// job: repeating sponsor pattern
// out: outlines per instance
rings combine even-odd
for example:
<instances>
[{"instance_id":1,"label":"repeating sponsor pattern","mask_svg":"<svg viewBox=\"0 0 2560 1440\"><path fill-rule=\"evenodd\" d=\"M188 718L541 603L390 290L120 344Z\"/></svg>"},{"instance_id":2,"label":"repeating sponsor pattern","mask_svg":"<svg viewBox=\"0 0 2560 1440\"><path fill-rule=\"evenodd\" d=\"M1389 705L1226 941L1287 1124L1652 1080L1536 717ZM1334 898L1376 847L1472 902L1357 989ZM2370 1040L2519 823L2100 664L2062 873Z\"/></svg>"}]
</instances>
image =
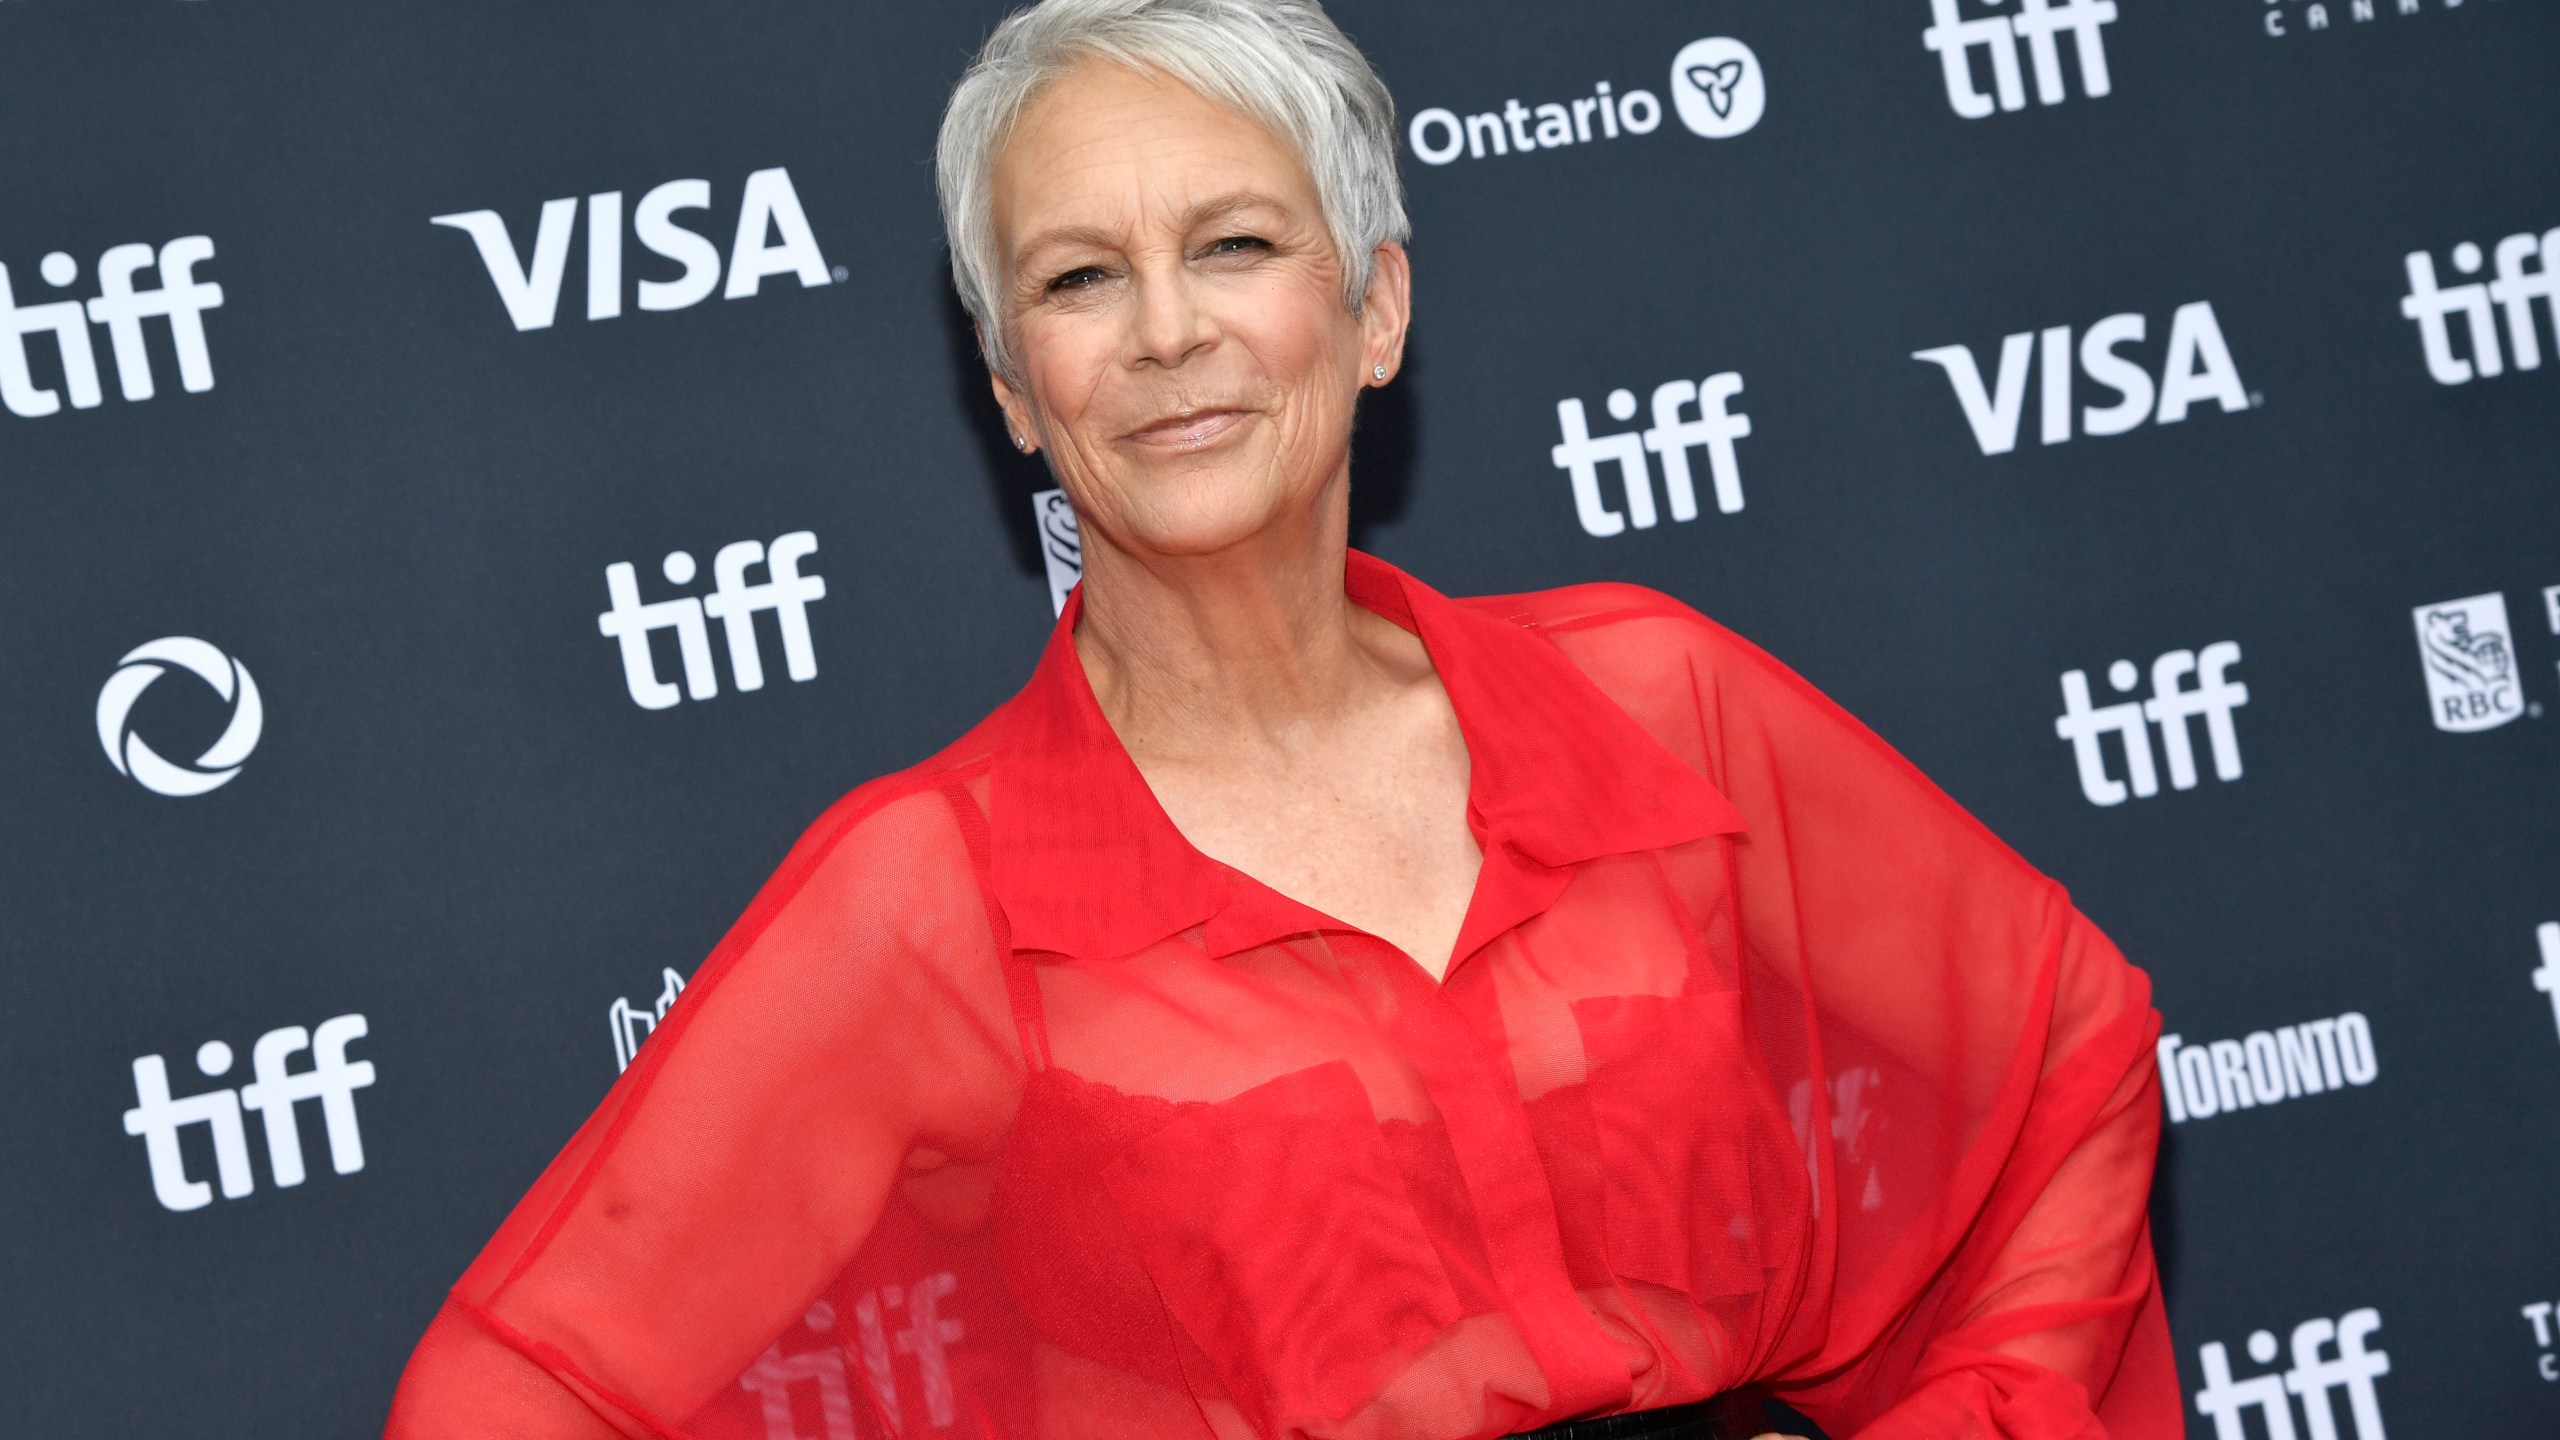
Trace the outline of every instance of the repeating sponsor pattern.
<instances>
[{"instance_id":1,"label":"repeating sponsor pattern","mask_svg":"<svg viewBox=\"0 0 2560 1440\"><path fill-rule=\"evenodd\" d=\"M2093 805L2110 806L2159 794L2160 766L2155 762L2150 730L2156 726L2172 788L2192 790L2200 783L2191 719L2202 718L2214 775L2224 782L2240 780L2243 770L2234 712L2249 701L2249 687L2228 677L2241 658L2238 643L2222 640L2197 650L2173 650L2158 657L2150 667L2151 697L2094 707L2087 672L2074 669L2060 677L2066 712L2054 721L2055 733L2070 744L2083 794ZM2107 669L2108 684L2119 694L2135 691L2143 673L2129 660L2117 660ZM2111 734L2120 738L2126 777L2116 778L2101 739Z\"/></svg>"},{"instance_id":2,"label":"repeating sponsor pattern","mask_svg":"<svg viewBox=\"0 0 2560 1440\"><path fill-rule=\"evenodd\" d=\"M608 1007L608 1017L618 1071L627 1070L637 1054L640 1045L664 1018L684 988L684 979L674 968L662 968L662 988L654 1001L636 1006L626 998L617 996Z\"/></svg>"},{"instance_id":3,"label":"repeating sponsor pattern","mask_svg":"<svg viewBox=\"0 0 2560 1440\"><path fill-rule=\"evenodd\" d=\"M262 1120L272 1183L281 1189L299 1186L307 1178L295 1105L302 1100L320 1100L332 1169L342 1176L363 1170L365 1157L353 1093L375 1082L372 1062L347 1060L347 1046L368 1034L364 1015L344 1015L322 1022L315 1031L292 1025L263 1033L252 1048L254 1080L238 1089L218 1088L173 1099L164 1057L153 1053L131 1062L136 1102L123 1116L124 1133L143 1139L154 1194L165 1209L187 1212L210 1204L211 1187L189 1176L178 1138L183 1128L201 1123L210 1131L222 1195L229 1200L248 1196L254 1187L242 1111L255 1112ZM219 1078L232 1071L235 1056L227 1043L211 1039L198 1048L194 1063L205 1078ZM292 1056L308 1051L310 1069L288 1070Z\"/></svg>"},{"instance_id":4,"label":"repeating sponsor pattern","mask_svg":"<svg viewBox=\"0 0 2560 1440\"><path fill-rule=\"evenodd\" d=\"M1962 344L1915 351L1912 357L1944 368L1982 454L2005 454L2017 448L2032 355L2038 357L2040 441L2049 446L2072 440L2076 432L2099 436L2123 434L2146 423L2171 424L2185 420L2199 402L2212 401L2227 413L2251 406L2210 303L2201 301L2179 307L2171 320L2160 378L2119 351L2121 346L2143 342L2148 326L2144 315L2131 312L2105 317L2082 333L2076 350L2079 368L2092 383L2116 395L2109 404L2074 407L2073 333L2069 325L2012 334L2003 339L1995 380L1987 384L1973 350Z\"/></svg>"},{"instance_id":5,"label":"repeating sponsor pattern","mask_svg":"<svg viewBox=\"0 0 2560 1440\"><path fill-rule=\"evenodd\" d=\"M2243 1039L2188 1045L2180 1035L2167 1034L2157 1043L2162 1089L2169 1118L2174 1124L2375 1082L2380 1070L2370 1023L2361 1013L2353 1013L2252 1033Z\"/></svg>"},{"instance_id":6,"label":"repeating sponsor pattern","mask_svg":"<svg viewBox=\"0 0 2560 1440\"><path fill-rule=\"evenodd\" d=\"M2297 34L2315 34L2333 29L2360 30L2376 21L2401 17L2417 17L2459 10L2467 0L2272 0L2259 15L2261 27L2267 36L2280 39ZM2397 33L2396 27L2384 27L2380 33Z\"/></svg>"},{"instance_id":7,"label":"repeating sponsor pattern","mask_svg":"<svg viewBox=\"0 0 2560 1440\"><path fill-rule=\"evenodd\" d=\"M765 277L789 274L804 287L827 285L832 279L786 168L754 171L745 183L723 286L721 252L712 239L676 221L681 212L710 210L713 188L707 179L677 179L652 188L631 208L631 232L648 252L683 266L675 280L639 279L635 299L642 311L680 310L701 303L717 290L730 300L756 296ZM574 195L544 202L530 257L520 252L497 211L487 209L436 216L432 222L470 235L513 325L518 331L549 328L556 317L580 202ZM593 321L623 314L624 274L623 192L616 190L586 196L586 317Z\"/></svg>"},{"instance_id":8,"label":"repeating sponsor pattern","mask_svg":"<svg viewBox=\"0 0 2560 1440\"><path fill-rule=\"evenodd\" d=\"M21 301L5 264L0 264L0 401L13 416L35 418L59 413L65 391L73 409L97 408L104 400L90 327L105 326L121 394L126 401L149 401L157 392L143 321L165 319L183 388L191 394L211 390L215 382L202 314L224 304L221 284L196 278L193 268L215 254L210 237L184 236L156 247L143 242L112 246L100 256L94 269L100 294L84 302L68 298L32 303ZM59 389L36 382L27 340L42 333L54 337L60 380ZM44 256L36 270L46 288L71 289L82 269L70 254L56 250ZM137 289L146 270L157 283Z\"/></svg>"},{"instance_id":9,"label":"repeating sponsor pattern","mask_svg":"<svg viewBox=\"0 0 2560 1440\"><path fill-rule=\"evenodd\" d=\"M1728 515L1744 509L1744 498L1734 441L1752 433L1749 416L1731 411L1727 404L1744 389L1741 376L1727 371L1699 381L1669 380L1653 388L1650 429L1592 437L1583 403L1577 398L1557 402L1556 413L1562 439L1551 450L1552 463L1569 476L1575 516L1586 534L1605 539L1629 528L1650 529L1659 522L1648 455L1659 456L1669 514L1676 523L1695 520L1699 514L1697 487L1689 461L1692 449L1705 449L1717 510ZM1632 390L1612 390L1605 404L1611 418L1623 422L1637 418L1637 402ZM1615 464L1621 484L1624 511L1610 505L1599 475L1603 464ZM1684 420L1683 411L1694 406L1698 414Z\"/></svg>"},{"instance_id":10,"label":"repeating sponsor pattern","mask_svg":"<svg viewBox=\"0 0 2560 1440\"><path fill-rule=\"evenodd\" d=\"M632 1067L799 826L851 786L947 743L1019 682L1083 568L1073 508L1003 450L946 277L927 152L943 94L1006 0L803 7L740 27L651 0L600 17L532 7L500 38L431 7L344 14L215 4L0 7L0 116L16 123L0 225L0 488L12 850L0 896L13 973L5 1062L29 1130L9 1189L29 1310L0 1369L26 1433L357 1434L378 1423L396 1361L504 1205L597 1104L615 1071ZM2161 1012L2162 1256L2193 1436L2230 1440L2551 1433L2560 1420L2560 1278L2544 1254L2560 1085L2560 737L2560 406L2560 9L2514 0L1903 0L1836 13L1739 0L1594 8L1337 1L1396 96L1421 303L1412 364L1362 412L1352 479L1355 540L1456 593L1614 579L1657 586L1727 621L1842 699L2074 895L2152 973ZM971 1272L916 1260L819 1298L720 1401L765 1440L967 1433L990 1337ZM1891 1067L1858 1062L1785 1097L1801 1127L1827 1092L1845 1206L1885 1204L1899 1145L1874 1119ZM254 139L206 122L251 109Z\"/></svg>"},{"instance_id":11,"label":"repeating sponsor pattern","mask_svg":"<svg viewBox=\"0 0 2560 1440\"><path fill-rule=\"evenodd\" d=\"M1528 106L1513 97L1497 108L1464 115L1436 104L1414 112L1405 129L1412 155L1432 166L1652 135L1664 123L1664 102L1651 90L1638 87L1620 92L1604 79L1583 95ZM1681 49L1671 63L1668 85L1674 112L1688 131L1704 139L1727 139L1752 130L1760 121L1767 106L1767 82L1755 52L1742 41L1726 35L1696 40Z\"/></svg>"},{"instance_id":12,"label":"repeating sponsor pattern","mask_svg":"<svg viewBox=\"0 0 2560 1440\"><path fill-rule=\"evenodd\" d=\"M111 765L152 792L171 797L209 793L236 777L263 734L265 706L247 667L203 641L189 637L169 637L144 644L127 653L98 695L96 711L97 732ZM230 719L220 737L190 765L175 764L161 757L131 725L132 712L145 693L172 665L196 676L232 707Z\"/></svg>"},{"instance_id":13,"label":"repeating sponsor pattern","mask_svg":"<svg viewBox=\"0 0 2560 1440\"><path fill-rule=\"evenodd\" d=\"M2368 1343L2382 1326L2378 1310L2364 1307L2336 1319L2314 1318L2292 1327L2289 1349L2281 1352L2275 1334L2262 1329L2249 1335L2246 1348L2250 1359L2262 1365L2277 1362L2281 1353L2289 1354L2292 1368L2235 1382L2229 1353L2220 1341L2206 1342L2198 1352L2205 1383L2195 1396L2196 1409L2213 1421L2215 1440L2246 1440L2251 1433L2243 1418L2254 1410L2270 1440L2290 1440L2302 1433L2293 1422L2298 1402L2311 1440L2387 1440L2377 1380L2392 1373L2388 1354ZM2337 1410L2342 1399L2348 1425L2341 1427Z\"/></svg>"},{"instance_id":14,"label":"repeating sponsor pattern","mask_svg":"<svg viewBox=\"0 0 2560 1440\"><path fill-rule=\"evenodd\" d=\"M1962 0L1932 0L1932 22L1923 33L1923 44L1942 59L1949 105L1960 117L1978 119L2026 108L2025 74L2020 57L2022 46L2032 67L2037 102L2046 106L2059 105L2068 97L2066 53L2061 42L2069 38L2081 94L2094 99L2112 92L2102 28L2118 20L2118 7L2110 0L2021 0L2014 14L1996 9L1967 20ZM1977 50L1987 65L1993 85L1988 93L1978 86ZM1986 7L2002 0L1985 0Z\"/></svg>"},{"instance_id":15,"label":"repeating sponsor pattern","mask_svg":"<svg viewBox=\"0 0 2560 1440\"><path fill-rule=\"evenodd\" d=\"M776 617L788 675L795 683L815 679L818 670L806 606L827 594L823 577L799 574L797 564L819 548L813 532L798 531L779 536L770 546L750 539L721 546L713 558L714 591L708 596L641 602L636 569L629 561L610 564L605 573L611 608L596 617L599 633L616 640L630 698L643 709L664 709L680 703L677 685L660 677L650 639L658 631L674 631L685 684L681 693L699 702L720 693L708 621L720 621L735 690L751 693L764 687L765 676L754 616L767 611ZM693 584L698 568L691 553L678 549L665 555L660 568L667 583L678 586ZM768 574L764 581L748 582L746 572L761 566Z\"/></svg>"}]
</instances>

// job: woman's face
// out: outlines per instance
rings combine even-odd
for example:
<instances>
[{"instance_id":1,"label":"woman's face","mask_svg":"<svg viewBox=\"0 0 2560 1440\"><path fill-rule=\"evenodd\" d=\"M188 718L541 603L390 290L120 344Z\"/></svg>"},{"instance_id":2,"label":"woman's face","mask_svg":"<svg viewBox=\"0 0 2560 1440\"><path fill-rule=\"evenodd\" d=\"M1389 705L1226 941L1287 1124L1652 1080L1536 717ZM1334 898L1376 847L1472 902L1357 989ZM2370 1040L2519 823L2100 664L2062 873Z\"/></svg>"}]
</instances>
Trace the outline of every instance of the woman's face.
<instances>
[{"instance_id":1,"label":"woman's face","mask_svg":"<svg viewBox=\"0 0 2560 1440\"><path fill-rule=\"evenodd\" d=\"M1014 433L1046 449L1092 545L1097 541L1133 555L1204 556L1312 517L1346 468L1354 402L1377 364L1397 368L1407 309L1402 248L1382 245L1367 301L1356 317L1342 299L1342 268L1309 174L1286 143L1255 123L1169 79L1094 62L1056 81L1028 108L992 171L993 221L1005 287L998 294L1019 377L994 383Z\"/></svg>"}]
</instances>

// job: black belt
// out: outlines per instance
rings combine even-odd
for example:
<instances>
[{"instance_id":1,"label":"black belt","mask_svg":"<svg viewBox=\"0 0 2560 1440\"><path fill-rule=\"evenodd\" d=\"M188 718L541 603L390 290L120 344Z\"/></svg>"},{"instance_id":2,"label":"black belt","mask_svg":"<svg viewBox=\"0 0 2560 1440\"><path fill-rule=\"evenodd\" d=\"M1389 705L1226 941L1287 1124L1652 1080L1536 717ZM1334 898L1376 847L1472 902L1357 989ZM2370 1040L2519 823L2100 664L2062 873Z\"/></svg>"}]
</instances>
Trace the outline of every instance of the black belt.
<instances>
[{"instance_id":1,"label":"black belt","mask_svg":"<svg viewBox=\"0 0 2560 1440\"><path fill-rule=\"evenodd\" d=\"M1531 1432L1521 1432L1514 1440L1747 1440L1771 1430L1760 1396L1750 1391L1733 1391L1703 1401L1594 1418L1563 1421Z\"/></svg>"}]
</instances>

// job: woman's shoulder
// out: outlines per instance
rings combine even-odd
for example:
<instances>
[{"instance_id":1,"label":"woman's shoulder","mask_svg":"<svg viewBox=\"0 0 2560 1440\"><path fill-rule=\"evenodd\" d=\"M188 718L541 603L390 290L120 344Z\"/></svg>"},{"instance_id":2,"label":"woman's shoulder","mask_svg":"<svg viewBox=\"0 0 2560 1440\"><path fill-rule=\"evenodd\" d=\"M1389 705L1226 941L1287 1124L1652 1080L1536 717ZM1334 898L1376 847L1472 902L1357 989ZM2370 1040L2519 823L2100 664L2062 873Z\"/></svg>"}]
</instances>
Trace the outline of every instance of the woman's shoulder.
<instances>
[{"instance_id":1,"label":"woman's shoulder","mask_svg":"<svg viewBox=\"0 0 2560 1440\"><path fill-rule=\"evenodd\" d=\"M1662 591L1629 582L1600 581L1527 592L1466 598L1457 603L1548 638L1587 672L1630 664L1650 670L1667 660L1684 658L1721 667L1730 663L1774 664L1762 651L1697 609Z\"/></svg>"},{"instance_id":2,"label":"woman's shoulder","mask_svg":"<svg viewBox=\"0 0 2560 1440\"><path fill-rule=\"evenodd\" d=\"M1721 773L1722 722L1744 714L1787 714L1792 725L1814 716L1826 724L1861 728L1801 675L1749 640L1675 597L1640 584L1595 582L1524 593L1473 598L1459 603L1545 639L1616 705L1668 747L1712 776Z\"/></svg>"},{"instance_id":3,"label":"woman's shoulder","mask_svg":"<svg viewBox=\"0 0 2560 1440\"><path fill-rule=\"evenodd\" d=\"M759 906L836 898L875 909L899 903L960 903L975 910L980 847L972 842L972 832L982 835L989 763L992 755L991 716L931 757L859 784L838 798L804 828L759 897Z\"/></svg>"}]
</instances>

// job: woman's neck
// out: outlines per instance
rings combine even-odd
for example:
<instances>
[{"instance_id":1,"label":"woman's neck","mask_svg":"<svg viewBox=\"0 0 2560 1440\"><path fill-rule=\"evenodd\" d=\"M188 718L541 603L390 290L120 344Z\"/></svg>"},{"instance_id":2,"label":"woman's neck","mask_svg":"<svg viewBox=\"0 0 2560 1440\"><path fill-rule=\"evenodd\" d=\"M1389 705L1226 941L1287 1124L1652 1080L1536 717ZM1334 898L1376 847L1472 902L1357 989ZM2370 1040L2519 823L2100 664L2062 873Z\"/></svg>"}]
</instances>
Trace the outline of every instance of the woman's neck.
<instances>
[{"instance_id":1,"label":"woman's neck","mask_svg":"<svg viewBox=\"0 0 2560 1440\"><path fill-rule=\"evenodd\" d=\"M1103 713L1132 755L1178 761L1259 749L1295 750L1412 677L1396 673L1428 662L1404 630L1352 604L1345 592L1347 506L1321 506L1305 527L1277 526L1224 551L1198 556L1135 555L1106 543L1088 544L1084 608L1073 639Z\"/></svg>"}]
</instances>

